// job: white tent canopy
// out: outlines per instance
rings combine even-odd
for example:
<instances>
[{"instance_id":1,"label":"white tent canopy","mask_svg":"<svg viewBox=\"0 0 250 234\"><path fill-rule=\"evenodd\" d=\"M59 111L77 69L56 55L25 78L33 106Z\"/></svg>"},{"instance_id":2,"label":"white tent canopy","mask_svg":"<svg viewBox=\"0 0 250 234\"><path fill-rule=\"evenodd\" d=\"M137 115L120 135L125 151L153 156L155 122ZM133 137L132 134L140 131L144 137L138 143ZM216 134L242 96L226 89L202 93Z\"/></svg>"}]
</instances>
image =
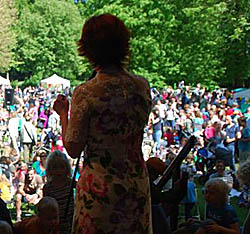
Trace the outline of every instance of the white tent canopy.
<instances>
[{"instance_id":1,"label":"white tent canopy","mask_svg":"<svg viewBox=\"0 0 250 234\"><path fill-rule=\"evenodd\" d=\"M10 85L10 80L5 78L1 76L0 77L0 85Z\"/></svg>"},{"instance_id":2,"label":"white tent canopy","mask_svg":"<svg viewBox=\"0 0 250 234\"><path fill-rule=\"evenodd\" d=\"M60 85L64 87L62 88L70 87L70 80L65 79L55 74L54 73L51 77L41 80L41 85L45 85L50 86L48 85L56 86Z\"/></svg>"}]
</instances>

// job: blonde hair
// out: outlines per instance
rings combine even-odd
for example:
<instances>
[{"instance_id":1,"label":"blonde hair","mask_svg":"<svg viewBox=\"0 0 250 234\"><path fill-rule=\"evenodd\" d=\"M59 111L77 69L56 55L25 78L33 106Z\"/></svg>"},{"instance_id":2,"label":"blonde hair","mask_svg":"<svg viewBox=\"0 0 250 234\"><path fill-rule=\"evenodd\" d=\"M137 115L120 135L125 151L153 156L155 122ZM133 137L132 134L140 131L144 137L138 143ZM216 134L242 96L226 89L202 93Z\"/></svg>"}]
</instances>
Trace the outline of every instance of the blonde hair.
<instances>
[{"instance_id":1,"label":"blonde hair","mask_svg":"<svg viewBox=\"0 0 250 234\"><path fill-rule=\"evenodd\" d=\"M241 184L248 185L250 185L250 159L249 157L246 161L241 164L240 165L236 173L237 177Z\"/></svg>"},{"instance_id":2,"label":"blonde hair","mask_svg":"<svg viewBox=\"0 0 250 234\"><path fill-rule=\"evenodd\" d=\"M214 190L218 193L218 200L221 204L225 204L228 200L228 196L230 189L226 182L219 178L211 178L213 179L209 179L205 184L205 190L208 186L212 186Z\"/></svg>"},{"instance_id":3,"label":"blonde hair","mask_svg":"<svg viewBox=\"0 0 250 234\"><path fill-rule=\"evenodd\" d=\"M70 162L66 155L60 151L58 150L54 151L48 156L46 163L46 172L49 179L50 175L50 174L53 169L54 164L55 165L59 165L60 164L64 166L62 167L66 169L66 176L71 177L71 167Z\"/></svg>"}]
</instances>

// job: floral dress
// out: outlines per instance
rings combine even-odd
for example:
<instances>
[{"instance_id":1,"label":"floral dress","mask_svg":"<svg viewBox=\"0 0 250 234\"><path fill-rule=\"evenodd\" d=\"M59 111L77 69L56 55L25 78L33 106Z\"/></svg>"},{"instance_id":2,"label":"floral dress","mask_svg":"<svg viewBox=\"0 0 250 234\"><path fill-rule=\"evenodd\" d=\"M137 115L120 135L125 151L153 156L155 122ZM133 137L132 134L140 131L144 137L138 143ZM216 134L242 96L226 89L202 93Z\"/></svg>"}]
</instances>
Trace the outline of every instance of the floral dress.
<instances>
[{"instance_id":1,"label":"floral dress","mask_svg":"<svg viewBox=\"0 0 250 234\"><path fill-rule=\"evenodd\" d=\"M150 90L147 81L143 78L132 75L125 70L119 71L110 71L97 72L96 77L82 85L78 86L75 90L72 98L71 115L66 135L66 141L86 145L87 165L82 171L80 178L77 184L77 188L74 219L72 233L83 234L126 234L130 233L147 234L152 234L150 195L148 174L141 150L144 126L146 125L151 108L151 103Z\"/></svg>"}]
</instances>

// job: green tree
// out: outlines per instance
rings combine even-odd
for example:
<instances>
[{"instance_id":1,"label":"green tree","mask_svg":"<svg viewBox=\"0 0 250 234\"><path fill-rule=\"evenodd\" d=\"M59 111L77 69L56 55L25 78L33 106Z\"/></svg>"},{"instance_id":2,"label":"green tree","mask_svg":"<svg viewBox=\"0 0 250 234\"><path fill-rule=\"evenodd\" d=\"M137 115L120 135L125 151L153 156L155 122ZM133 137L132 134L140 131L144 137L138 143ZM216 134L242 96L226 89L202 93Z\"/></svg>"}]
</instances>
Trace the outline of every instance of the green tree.
<instances>
[{"instance_id":1,"label":"green tree","mask_svg":"<svg viewBox=\"0 0 250 234\"><path fill-rule=\"evenodd\" d=\"M15 52L16 56L15 59L17 64L12 71L19 74L21 74L26 83L37 84L42 78L47 77L55 73L63 77L73 80L80 74L84 72L84 67L79 66L82 62L77 54L77 41L80 37L80 30L82 23L82 19L76 6L70 1L47 0L29 1L19 0L25 3L24 5L17 1L19 7L19 17L18 22L15 28L18 36L18 46Z\"/></svg>"},{"instance_id":2,"label":"green tree","mask_svg":"<svg viewBox=\"0 0 250 234\"><path fill-rule=\"evenodd\" d=\"M90 0L85 4L79 6L84 17L85 18L101 13L108 12L116 15L122 19L132 32L131 47L132 55L129 69L134 72L146 77L155 86L161 87L167 84L172 84L177 81L184 79L189 82L209 82L209 80L219 81L224 74L225 70L222 66L223 58L219 51L223 46L223 38L219 29L222 16L227 9L224 2L218 3L212 0L207 2L194 0L189 1L161 0L157 1L143 0L140 1L134 0L100 1Z\"/></svg>"},{"instance_id":3,"label":"green tree","mask_svg":"<svg viewBox=\"0 0 250 234\"><path fill-rule=\"evenodd\" d=\"M13 1L11 0L0 0L0 72L5 72L9 70L10 64L12 60L12 50L15 46L15 35L13 32L11 27L14 22L16 18L16 10L14 7Z\"/></svg>"},{"instance_id":4,"label":"green tree","mask_svg":"<svg viewBox=\"0 0 250 234\"><path fill-rule=\"evenodd\" d=\"M227 3L227 13L224 17L221 30L222 28L225 44L223 50L224 61L223 65L226 69L226 79L223 80L223 84L226 86L233 86L231 87L239 86L243 86L247 85L247 80L250 86L250 53L249 55L250 49L250 2L245 0L234 0Z\"/></svg>"}]
</instances>

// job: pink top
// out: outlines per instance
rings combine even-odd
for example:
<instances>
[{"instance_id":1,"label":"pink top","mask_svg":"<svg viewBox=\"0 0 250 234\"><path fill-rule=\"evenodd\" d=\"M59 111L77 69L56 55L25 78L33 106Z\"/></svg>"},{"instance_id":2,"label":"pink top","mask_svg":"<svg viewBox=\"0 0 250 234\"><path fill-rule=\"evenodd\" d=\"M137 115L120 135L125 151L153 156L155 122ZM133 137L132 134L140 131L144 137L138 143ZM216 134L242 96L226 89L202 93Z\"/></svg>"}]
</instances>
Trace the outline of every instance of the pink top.
<instances>
[{"instance_id":1,"label":"pink top","mask_svg":"<svg viewBox=\"0 0 250 234\"><path fill-rule=\"evenodd\" d=\"M215 131L214 127L206 127L205 131L205 135L206 139L214 138L215 136Z\"/></svg>"}]
</instances>

